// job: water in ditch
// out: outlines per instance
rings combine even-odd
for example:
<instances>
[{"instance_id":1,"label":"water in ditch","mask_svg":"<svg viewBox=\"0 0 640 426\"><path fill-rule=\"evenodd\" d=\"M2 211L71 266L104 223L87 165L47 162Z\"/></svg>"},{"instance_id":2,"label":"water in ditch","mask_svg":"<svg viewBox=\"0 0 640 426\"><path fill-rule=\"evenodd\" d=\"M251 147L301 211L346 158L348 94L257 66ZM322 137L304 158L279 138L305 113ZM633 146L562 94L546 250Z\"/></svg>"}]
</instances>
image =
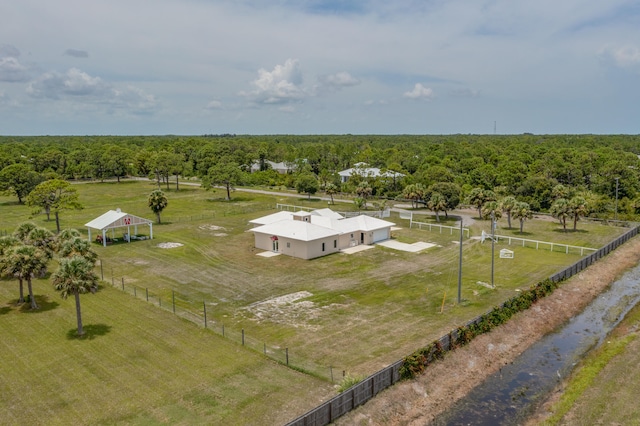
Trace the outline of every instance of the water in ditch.
<instances>
[{"instance_id":1,"label":"water in ditch","mask_svg":"<svg viewBox=\"0 0 640 426\"><path fill-rule=\"evenodd\" d=\"M562 377L568 374L576 364L589 350L598 346L605 341L608 334L622 319L627 312L640 301L640 264L615 282L580 313L554 332L546 336L520 355L513 363L505 366L498 372L491 376L445 413L433 421L431 425L515 425L523 423L526 419L554 388Z\"/></svg>"}]
</instances>

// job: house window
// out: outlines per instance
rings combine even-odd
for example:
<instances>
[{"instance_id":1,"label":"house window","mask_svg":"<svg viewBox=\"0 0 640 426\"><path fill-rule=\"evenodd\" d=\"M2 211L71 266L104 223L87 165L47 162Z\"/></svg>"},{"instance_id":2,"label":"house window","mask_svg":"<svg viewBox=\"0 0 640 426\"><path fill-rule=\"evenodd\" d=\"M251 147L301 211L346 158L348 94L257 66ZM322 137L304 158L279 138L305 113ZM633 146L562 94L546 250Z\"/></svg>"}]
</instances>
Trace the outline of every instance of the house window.
<instances>
[{"instance_id":1,"label":"house window","mask_svg":"<svg viewBox=\"0 0 640 426\"><path fill-rule=\"evenodd\" d=\"M287 248L290 248L290 242L287 242Z\"/></svg>"},{"instance_id":2,"label":"house window","mask_svg":"<svg viewBox=\"0 0 640 426\"><path fill-rule=\"evenodd\" d=\"M324 253L325 249L325 243L322 243L322 250Z\"/></svg>"},{"instance_id":3,"label":"house window","mask_svg":"<svg viewBox=\"0 0 640 426\"><path fill-rule=\"evenodd\" d=\"M354 236L353 232L352 234L351 232L350 237L353 238Z\"/></svg>"},{"instance_id":4,"label":"house window","mask_svg":"<svg viewBox=\"0 0 640 426\"><path fill-rule=\"evenodd\" d=\"M334 240L334 248L337 248L337 240Z\"/></svg>"}]
</instances>

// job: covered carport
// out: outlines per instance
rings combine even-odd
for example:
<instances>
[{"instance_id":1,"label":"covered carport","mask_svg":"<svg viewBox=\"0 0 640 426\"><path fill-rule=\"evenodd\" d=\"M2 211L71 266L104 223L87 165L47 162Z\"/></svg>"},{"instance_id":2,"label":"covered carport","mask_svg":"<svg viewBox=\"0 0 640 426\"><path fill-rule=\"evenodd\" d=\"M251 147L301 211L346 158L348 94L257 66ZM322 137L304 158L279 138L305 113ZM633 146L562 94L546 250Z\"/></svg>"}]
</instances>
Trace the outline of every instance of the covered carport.
<instances>
[{"instance_id":1,"label":"covered carport","mask_svg":"<svg viewBox=\"0 0 640 426\"><path fill-rule=\"evenodd\" d=\"M133 235L138 235L138 225L149 225L149 238L153 240L153 225L151 220L150 220L122 212L119 208L116 210L111 210L84 225L88 227L88 238L91 242L91 229L95 229L101 231L101 238L103 246L107 246L107 231L111 229L111 238L115 241L114 233L116 228L126 228L123 238L129 243L133 238L130 230L133 226Z\"/></svg>"}]
</instances>

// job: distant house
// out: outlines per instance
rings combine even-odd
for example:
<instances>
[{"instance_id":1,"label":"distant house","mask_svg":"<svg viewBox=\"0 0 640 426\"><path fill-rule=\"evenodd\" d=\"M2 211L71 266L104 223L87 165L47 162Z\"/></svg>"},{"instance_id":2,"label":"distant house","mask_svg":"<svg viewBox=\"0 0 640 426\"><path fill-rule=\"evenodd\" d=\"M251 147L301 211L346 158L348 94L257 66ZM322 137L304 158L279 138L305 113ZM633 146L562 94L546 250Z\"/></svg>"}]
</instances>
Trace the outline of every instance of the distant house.
<instances>
[{"instance_id":1,"label":"distant house","mask_svg":"<svg viewBox=\"0 0 640 426\"><path fill-rule=\"evenodd\" d=\"M338 172L342 183L347 182L351 177L355 175L363 177L369 177L374 178L381 177L385 177L393 179L397 179L405 176L404 174L390 170L382 171L378 168L373 168L367 167L367 163L356 163L353 168L351 168Z\"/></svg>"},{"instance_id":2,"label":"distant house","mask_svg":"<svg viewBox=\"0 0 640 426\"><path fill-rule=\"evenodd\" d=\"M304 211L294 212L282 211L250 221L256 227L250 230L254 233L256 248L288 255L304 259L310 259L338 252L343 249L362 244L370 245L390 238L393 223L364 215L349 218L345 218L339 214L327 208L308 212Z\"/></svg>"},{"instance_id":3,"label":"distant house","mask_svg":"<svg viewBox=\"0 0 640 426\"><path fill-rule=\"evenodd\" d=\"M269 165L269 169L270 168L281 174L285 174L290 172L294 170L294 166L285 164L284 162L276 162L265 160L265 163ZM250 168L250 172L252 173L260 171L260 161L255 161Z\"/></svg>"}]
</instances>

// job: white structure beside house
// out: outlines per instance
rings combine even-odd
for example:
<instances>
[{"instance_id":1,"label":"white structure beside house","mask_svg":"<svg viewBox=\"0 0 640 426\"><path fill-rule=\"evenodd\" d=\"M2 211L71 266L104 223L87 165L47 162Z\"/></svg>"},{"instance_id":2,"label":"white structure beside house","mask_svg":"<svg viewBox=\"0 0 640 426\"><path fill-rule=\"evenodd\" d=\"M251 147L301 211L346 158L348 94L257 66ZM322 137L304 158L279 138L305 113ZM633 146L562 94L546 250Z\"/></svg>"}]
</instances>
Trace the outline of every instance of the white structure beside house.
<instances>
[{"instance_id":1,"label":"white structure beside house","mask_svg":"<svg viewBox=\"0 0 640 426\"><path fill-rule=\"evenodd\" d=\"M119 208L116 210L111 210L84 225L88 227L88 240L91 241L91 229L95 229L101 232L96 239L106 247L109 238L115 241L115 229L120 228L127 228L121 237L129 243L138 232L138 225L149 225L149 238L153 240L153 222L150 220L122 212ZM107 234L107 230L111 230L111 238ZM134 231L133 236L131 233L132 226Z\"/></svg>"},{"instance_id":2,"label":"white structure beside house","mask_svg":"<svg viewBox=\"0 0 640 426\"><path fill-rule=\"evenodd\" d=\"M391 227L396 224L383 220L363 215L350 218L346 218L327 208L308 212L304 211L292 212L282 211L250 221L256 227L250 230L254 233L256 248L288 255L304 259L310 259L338 252L343 249L361 244L371 245L377 242L389 239L391 235Z\"/></svg>"},{"instance_id":3,"label":"white structure beside house","mask_svg":"<svg viewBox=\"0 0 640 426\"><path fill-rule=\"evenodd\" d=\"M293 167L288 165L283 162L276 162L265 160L265 161L270 167L270 168L274 170L280 174L285 174L293 171ZM250 172L252 173L260 171L260 161L256 161L251 165Z\"/></svg>"},{"instance_id":4,"label":"white structure beside house","mask_svg":"<svg viewBox=\"0 0 640 426\"><path fill-rule=\"evenodd\" d=\"M353 168L351 168L338 172L342 183L347 182L352 175L357 175L363 177L368 177L375 178L380 177L394 179L398 179L405 176L404 174L390 170L382 172L379 168L371 168L365 163L356 163Z\"/></svg>"}]
</instances>

